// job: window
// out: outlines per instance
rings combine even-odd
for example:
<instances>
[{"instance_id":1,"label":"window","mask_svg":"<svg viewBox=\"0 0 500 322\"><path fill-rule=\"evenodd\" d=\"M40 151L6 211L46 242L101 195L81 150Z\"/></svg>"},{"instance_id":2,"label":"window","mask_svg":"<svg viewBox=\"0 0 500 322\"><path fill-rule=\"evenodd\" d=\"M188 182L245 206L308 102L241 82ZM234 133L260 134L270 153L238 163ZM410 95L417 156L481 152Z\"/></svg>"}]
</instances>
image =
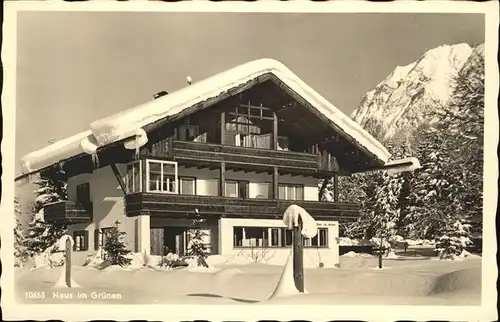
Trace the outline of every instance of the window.
<instances>
[{"instance_id":1,"label":"window","mask_svg":"<svg viewBox=\"0 0 500 322\"><path fill-rule=\"evenodd\" d=\"M74 231L73 234L73 238L74 242L73 249L75 251L87 251L88 249L88 231L84 230L80 230L82 231Z\"/></svg>"},{"instance_id":2,"label":"window","mask_svg":"<svg viewBox=\"0 0 500 322\"><path fill-rule=\"evenodd\" d=\"M76 190L76 202L80 204L85 206L90 204L90 184L88 183L83 183L85 184L81 184L77 185Z\"/></svg>"},{"instance_id":3,"label":"window","mask_svg":"<svg viewBox=\"0 0 500 322\"><path fill-rule=\"evenodd\" d=\"M227 180L225 183L225 195L226 197L239 198L248 198L248 181L239 181Z\"/></svg>"},{"instance_id":4,"label":"window","mask_svg":"<svg viewBox=\"0 0 500 322\"><path fill-rule=\"evenodd\" d=\"M314 238L310 239L306 239L306 238L303 239L304 243L304 246L309 247L328 247L328 229L326 228L318 228L318 230L317 234Z\"/></svg>"},{"instance_id":5,"label":"window","mask_svg":"<svg viewBox=\"0 0 500 322\"><path fill-rule=\"evenodd\" d=\"M263 247L267 246L268 232L267 228L257 227L233 227L234 241L234 247Z\"/></svg>"},{"instance_id":6,"label":"window","mask_svg":"<svg viewBox=\"0 0 500 322\"><path fill-rule=\"evenodd\" d=\"M262 199L272 199L272 196L270 195L271 191L270 187L270 183L255 183L254 185L255 197L253 198Z\"/></svg>"},{"instance_id":7,"label":"window","mask_svg":"<svg viewBox=\"0 0 500 322\"><path fill-rule=\"evenodd\" d=\"M279 184L279 199L286 200L304 200L304 187L303 185L293 184Z\"/></svg>"},{"instance_id":8,"label":"window","mask_svg":"<svg viewBox=\"0 0 500 322\"><path fill-rule=\"evenodd\" d=\"M148 192L176 193L177 193L177 162L165 161L147 160L147 172Z\"/></svg>"},{"instance_id":9,"label":"window","mask_svg":"<svg viewBox=\"0 0 500 322\"><path fill-rule=\"evenodd\" d=\"M278 227L265 228L263 227L233 227L233 233L234 247L256 247L260 248L271 247L277 247L281 248L290 247L293 245L293 231L286 228ZM313 247L324 248L328 247L328 228L319 228L316 236L311 239L302 238L304 247Z\"/></svg>"},{"instance_id":10,"label":"window","mask_svg":"<svg viewBox=\"0 0 500 322\"><path fill-rule=\"evenodd\" d=\"M289 151L289 141L288 137L285 137L281 136L279 137L278 138L278 150Z\"/></svg>"},{"instance_id":11,"label":"window","mask_svg":"<svg viewBox=\"0 0 500 322\"><path fill-rule=\"evenodd\" d=\"M106 238L111 230L112 229L114 228L110 227L109 228L105 228L97 229L94 230L94 249L97 250L105 245L106 241Z\"/></svg>"},{"instance_id":12,"label":"window","mask_svg":"<svg viewBox=\"0 0 500 322\"><path fill-rule=\"evenodd\" d=\"M126 185L127 193L131 193L138 192L142 191L141 183L141 179L142 175L140 170L141 168L140 166L140 162L134 162L136 163L129 164L127 165L126 180Z\"/></svg>"},{"instance_id":13,"label":"window","mask_svg":"<svg viewBox=\"0 0 500 322\"><path fill-rule=\"evenodd\" d=\"M180 177L179 180L179 190L180 194L189 195L196 195L196 178L188 177Z\"/></svg>"},{"instance_id":14,"label":"window","mask_svg":"<svg viewBox=\"0 0 500 322\"><path fill-rule=\"evenodd\" d=\"M282 230L281 228L269 228L269 236L270 236L268 245L271 247L280 247L282 246L282 242L281 238Z\"/></svg>"},{"instance_id":15,"label":"window","mask_svg":"<svg viewBox=\"0 0 500 322\"><path fill-rule=\"evenodd\" d=\"M178 136L179 140L186 141L193 141L198 135L198 126L192 125L185 125L180 127L179 126Z\"/></svg>"}]
</instances>

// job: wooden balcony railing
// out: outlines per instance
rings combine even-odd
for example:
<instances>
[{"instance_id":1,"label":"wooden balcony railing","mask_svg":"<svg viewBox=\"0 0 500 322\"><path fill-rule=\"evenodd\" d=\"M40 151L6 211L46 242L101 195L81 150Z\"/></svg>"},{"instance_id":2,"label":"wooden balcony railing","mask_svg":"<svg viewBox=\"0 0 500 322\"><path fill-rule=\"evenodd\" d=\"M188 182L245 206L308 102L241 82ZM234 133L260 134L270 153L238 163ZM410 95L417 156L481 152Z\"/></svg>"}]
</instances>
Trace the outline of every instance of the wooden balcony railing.
<instances>
[{"instance_id":1,"label":"wooden balcony railing","mask_svg":"<svg viewBox=\"0 0 500 322\"><path fill-rule=\"evenodd\" d=\"M134 193L126 196L126 212L130 216L142 214L149 214L153 216L178 217L193 217L198 211L198 214L209 217L214 216L248 218L275 218L277 219L282 218L284 212L289 205L296 204L302 207L312 215L315 219L324 220L340 221L344 222L356 220L359 216L360 208L359 204L309 201L305 201L258 199L244 199L224 197L182 195L174 194L148 193Z\"/></svg>"},{"instance_id":2,"label":"wooden balcony railing","mask_svg":"<svg viewBox=\"0 0 500 322\"><path fill-rule=\"evenodd\" d=\"M92 203L84 205L77 203L73 201L60 201L53 203L47 204L44 208L44 220L48 222L55 222L68 224L92 222Z\"/></svg>"},{"instance_id":3,"label":"wooden balcony railing","mask_svg":"<svg viewBox=\"0 0 500 322\"><path fill-rule=\"evenodd\" d=\"M182 162L200 164L226 162L227 166L240 166L241 168L262 167L270 167L277 166L281 171L288 172L296 172L309 175L321 172L323 173L328 172L332 173L338 171L336 163L331 161L333 159L327 156L309 153L289 151L266 149L251 148L211 143L207 143L167 139L156 144L150 150L145 152L143 156L150 157L166 158Z\"/></svg>"}]
</instances>

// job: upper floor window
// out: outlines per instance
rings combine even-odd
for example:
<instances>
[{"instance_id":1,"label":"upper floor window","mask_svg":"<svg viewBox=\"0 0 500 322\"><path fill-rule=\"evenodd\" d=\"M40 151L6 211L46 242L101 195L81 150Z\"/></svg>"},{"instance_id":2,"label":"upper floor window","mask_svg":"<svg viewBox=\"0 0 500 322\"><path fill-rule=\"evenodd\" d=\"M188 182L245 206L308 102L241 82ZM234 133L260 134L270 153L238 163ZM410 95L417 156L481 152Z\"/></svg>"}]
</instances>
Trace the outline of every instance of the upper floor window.
<instances>
[{"instance_id":1,"label":"upper floor window","mask_svg":"<svg viewBox=\"0 0 500 322\"><path fill-rule=\"evenodd\" d=\"M248 181L243 181L227 180L225 183L225 196L227 197L240 198L248 198L248 185L249 185Z\"/></svg>"},{"instance_id":2,"label":"upper floor window","mask_svg":"<svg viewBox=\"0 0 500 322\"><path fill-rule=\"evenodd\" d=\"M192 141L198 136L198 132L199 132L198 126L194 125L183 125L178 128L177 133L177 137L179 140L186 141Z\"/></svg>"},{"instance_id":3,"label":"upper floor window","mask_svg":"<svg viewBox=\"0 0 500 322\"><path fill-rule=\"evenodd\" d=\"M177 183L178 171L176 162L167 161L151 160L147 160L147 166L146 170L147 174L147 192L177 193Z\"/></svg>"},{"instance_id":4,"label":"upper floor window","mask_svg":"<svg viewBox=\"0 0 500 322\"><path fill-rule=\"evenodd\" d=\"M85 206L89 205L91 201L90 194L90 184L88 183L85 183L77 185L76 190L76 202L80 204Z\"/></svg>"},{"instance_id":5,"label":"upper floor window","mask_svg":"<svg viewBox=\"0 0 500 322\"><path fill-rule=\"evenodd\" d=\"M290 200L304 200L304 187L303 185L295 184L279 184L279 199Z\"/></svg>"},{"instance_id":6,"label":"upper floor window","mask_svg":"<svg viewBox=\"0 0 500 322\"><path fill-rule=\"evenodd\" d=\"M141 182L142 175L141 172L140 162L134 162L136 163L128 164L127 166L126 181L126 185L127 193L131 193L138 192L142 191Z\"/></svg>"},{"instance_id":7,"label":"upper floor window","mask_svg":"<svg viewBox=\"0 0 500 322\"><path fill-rule=\"evenodd\" d=\"M192 177L180 177L179 180L179 192L180 194L189 195L196 195L196 178Z\"/></svg>"}]
</instances>

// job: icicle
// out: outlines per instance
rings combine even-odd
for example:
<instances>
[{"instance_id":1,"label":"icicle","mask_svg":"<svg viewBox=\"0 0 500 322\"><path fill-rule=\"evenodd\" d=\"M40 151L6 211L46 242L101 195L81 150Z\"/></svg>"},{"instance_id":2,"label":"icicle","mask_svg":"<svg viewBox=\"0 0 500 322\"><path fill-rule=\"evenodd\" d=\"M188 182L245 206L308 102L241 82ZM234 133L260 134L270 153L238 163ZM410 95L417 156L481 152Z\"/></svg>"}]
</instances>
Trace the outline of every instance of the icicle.
<instances>
[{"instance_id":1,"label":"icicle","mask_svg":"<svg viewBox=\"0 0 500 322\"><path fill-rule=\"evenodd\" d=\"M136 159L138 159L139 158L140 148L145 145L148 141L147 133L141 128L136 131L136 135L129 139L124 142L124 147L129 150L134 150Z\"/></svg>"},{"instance_id":2,"label":"icicle","mask_svg":"<svg viewBox=\"0 0 500 322\"><path fill-rule=\"evenodd\" d=\"M94 168L99 168L99 160L97 152L91 154L92 160L92 162L94 166Z\"/></svg>"}]
</instances>

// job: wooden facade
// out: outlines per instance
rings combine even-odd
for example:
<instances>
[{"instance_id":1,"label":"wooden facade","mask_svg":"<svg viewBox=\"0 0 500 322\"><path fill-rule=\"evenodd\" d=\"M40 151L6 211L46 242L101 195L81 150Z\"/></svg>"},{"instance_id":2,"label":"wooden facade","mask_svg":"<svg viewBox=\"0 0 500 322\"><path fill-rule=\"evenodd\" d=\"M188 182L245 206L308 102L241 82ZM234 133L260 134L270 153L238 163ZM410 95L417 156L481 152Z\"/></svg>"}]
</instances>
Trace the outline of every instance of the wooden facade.
<instances>
[{"instance_id":1,"label":"wooden facade","mask_svg":"<svg viewBox=\"0 0 500 322\"><path fill-rule=\"evenodd\" d=\"M286 208L292 204L296 204L304 208L317 220L329 220L346 222L355 220L359 217L360 205L353 203L339 203L297 200L245 199L222 197L206 196L172 195L152 193L136 193L125 196L127 215L132 215L148 214L162 217L185 218L193 217L197 211L200 215L217 218L222 217L236 218L241 217L245 218L266 219L281 219Z\"/></svg>"},{"instance_id":2,"label":"wooden facade","mask_svg":"<svg viewBox=\"0 0 500 322\"><path fill-rule=\"evenodd\" d=\"M198 209L199 213L208 216L258 218L279 218L290 204L295 203L304 208L317 219L346 221L355 220L359 215L359 205L338 202L337 176L381 166L371 156L369 152L352 143L350 138L323 115L319 114L295 93L284 85L273 74L266 74L214 98L197 104L179 113L143 127L148 137L148 143L137 151L124 149L123 140L98 149L95 156L83 154L73 157L58 165L69 176L92 171L96 168L110 166L125 196L127 216L143 214L158 216L182 217ZM205 196L150 192L146 188L146 160L175 161L179 166L219 170L218 187L218 197ZM326 179L334 177L335 202L330 202L278 199L279 179L281 175L299 176ZM245 199L224 197L226 174L228 170L271 174L272 179L269 199ZM47 206L48 218L82 223L93 215L76 204L68 202ZM129 174L120 173L116 165L133 163L141 161L141 191L129 189L123 177ZM327 185L319 192L319 201Z\"/></svg>"},{"instance_id":3,"label":"wooden facade","mask_svg":"<svg viewBox=\"0 0 500 322\"><path fill-rule=\"evenodd\" d=\"M56 222L68 224L88 223L92 222L93 214L92 204L85 205L72 201L68 201L67 200L48 204L44 208L44 220L48 222Z\"/></svg>"}]
</instances>

